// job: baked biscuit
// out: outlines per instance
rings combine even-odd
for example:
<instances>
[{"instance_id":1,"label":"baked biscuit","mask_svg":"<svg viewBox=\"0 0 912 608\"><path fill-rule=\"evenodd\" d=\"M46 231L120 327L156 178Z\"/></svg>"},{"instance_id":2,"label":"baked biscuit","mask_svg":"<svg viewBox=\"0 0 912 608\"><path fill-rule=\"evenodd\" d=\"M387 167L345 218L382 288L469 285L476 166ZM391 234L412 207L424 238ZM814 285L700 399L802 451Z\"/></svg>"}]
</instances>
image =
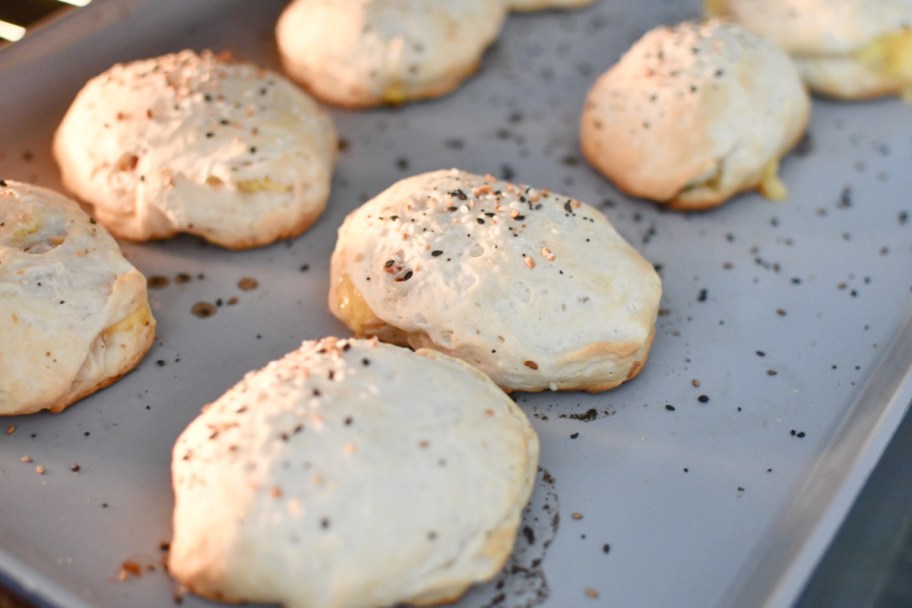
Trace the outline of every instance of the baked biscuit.
<instances>
[{"instance_id":1,"label":"baked biscuit","mask_svg":"<svg viewBox=\"0 0 912 608\"><path fill-rule=\"evenodd\" d=\"M51 190L17 182L0 180L0 415L28 414L47 409L57 413L74 402L110 384L137 365L154 340L155 322L148 304L145 278L123 257L115 240L78 207L77 203Z\"/></svg>"},{"instance_id":2,"label":"baked biscuit","mask_svg":"<svg viewBox=\"0 0 912 608\"><path fill-rule=\"evenodd\" d=\"M597 80L587 96L581 120L581 147L589 162L625 192L683 210L700 209L720 205L738 192L756 188L769 198L783 199L788 193L777 177L779 159L796 144L805 130L809 115L810 101L797 70L787 55L769 42L733 24L711 21L703 23L686 22L673 27L659 27L647 33L612 67Z\"/></svg>"},{"instance_id":3,"label":"baked biscuit","mask_svg":"<svg viewBox=\"0 0 912 608\"><path fill-rule=\"evenodd\" d=\"M494 577L510 554L523 508L530 496L538 461L538 438L521 410L484 375L462 362L433 351L412 352L375 341L326 339L306 342L299 349L249 375L203 411L180 436L173 450L174 536L170 547L169 572L183 585L204 597L232 601L274 602L298 608L372 608L405 602L422 605L456 600L471 584Z\"/></svg>"},{"instance_id":4,"label":"baked biscuit","mask_svg":"<svg viewBox=\"0 0 912 608\"><path fill-rule=\"evenodd\" d=\"M651 345L661 291L660 280L653 267L622 239L600 211L569 197L454 170L425 173L402 180L350 214L341 226L331 262L330 310L358 336L376 336L388 342L435 349L476 365L505 390L608 390L640 373Z\"/></svg>"},{"instance_id":5,"label":"baked biscuit","mask_svg":"<svg viewBox=\"0 0 912 608\"><path fill-rule=\"evenodd\" d=\"M281 76L251 64L231 60L229 56L187 51L115 66L89 81L76 97L55 136L54 151L66 188L93 207L94 216L117 236L135 240L162 239L186 231L228 248L250 248L300 234L319 217L326 205L337 148L336 134L330 118L304 93Z\"/></svg>"},{"instance_id":6,"label":"baked biscuit","mask_svg":"<svg viewBox=\"0 0 912 608\"><path fill-rule=\"evenodd\" d=\"M912 101L912 0L710 0L707 4L707 12L727 16L751 30L772 40L792 56L805 80L813 91L836 98L853 99L902 94Z\"/></svg>"},{"instance_id":7,"label":"baked biscuit","mask_svg":"<svg viewBox=\"0 0 912 608\"><path fill-rule=\"evenodd\" d=\"M341 2L334 0L295 0L281 13L276 30L278 48L285 71L323 101L347 107L365 107L383 104L393 104L445 95L478 69L484 50L497 38L507 14L507 7L502 0L357 0Z\"/></svg>"}]
</instances>

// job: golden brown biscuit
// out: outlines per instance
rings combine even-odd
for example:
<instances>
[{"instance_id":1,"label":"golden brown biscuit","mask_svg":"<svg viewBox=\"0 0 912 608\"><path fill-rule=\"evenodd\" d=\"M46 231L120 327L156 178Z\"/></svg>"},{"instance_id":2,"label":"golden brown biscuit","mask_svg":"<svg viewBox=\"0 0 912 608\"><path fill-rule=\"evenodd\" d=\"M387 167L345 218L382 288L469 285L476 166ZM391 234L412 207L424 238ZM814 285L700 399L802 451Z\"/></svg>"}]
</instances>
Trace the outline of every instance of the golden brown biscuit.
<instances>
[{"instance_id":1,"label":"golden brown biscuit","mask_svg":"<svg viewBox=\"0 0 912 608\"><path fill-rule=\"evenodd\" d=\"M807 125L810 101L799 74L787 55L769 42L733 24L711 21L703 23L686 22L674 27L659 27L645 34L614 66L602 75L589 92L581 119L581 147L589 162L625 192L683 210L701 209L719 205L739 192L756 188L771 199L785 198L786 189L776 176L779 160L799 140Z\"/></svg>"},{"instance_id":2,"label":"golden brown biscuit","mask_svg":"<svg viewBox=\"0 0 912 608\"><path fill-rule=\"evenodd\" d=\"M228 248L251 248L302 233L319 217L326 205L338 145L331 119L304 93L281 76L251 64L231 60L229 56L185 51L115 66L89 81L74 100L55 136L54 151L66 187L93 208L93 215L116 235L135 240L168 238L186 231Z\"/></svg>"},{"instance_id":3,"label":"golden brown biscuit","mask_svg":"<svg viewBox=\"0 0 912 608\"><path fill-rule=\"evenodd\" d=\"M118 245L105 230L81 210L77 203L47 189L17 182L0 180L0 415L26 414L48 409L57 413L72 403L108 385L136 366L150 347L155 335L155 322L148 304L145 279L122 255Z\"/></svg>"},{"instance_id":4,"label":"golden brown biscuit","mask_svg":"<svg viewBox=\"0 0 912 608\"><path fill-rule=\"evenodd\" d=\"M707 12L728 16L748 29L772 40L792 56L805 80L813 91L836 98L853 99L902 94L912 100L912 0L713 0L707 3Z\"/></svg>"},{"instance_id":5,"label":"golden brown biscuit","mask_svg":"<svg viewBox=\"0 0 912 608\"><path fill-rule=\"evenodd\" d=\"M295 0L283 12L277 24L276 33L281 60L287 73L322 100L342 106L365 107L383 104L395 104L443 95L455 88L478 68L484 51L497 37L507 14L507 8L501 0L362 0L340 2L333 0Z\"/></svg>"},{"instance_id":6,"label":"golden brown biscuit","mask_svg":"<svg viewBox=\"0 0 912 608\"><path fill-rule=\"evenodd\" d=\"M653 267L628 245L599 211L570 197L454 170L425 173L401 180L349 215L341 227L331 263L330 310L359 336L378 336L381 340L444 352L475 365L506 390L606 390L636 376L643 368L652 342L662 285Z\"/></svg>"},{"instance_id":7,"label":"golden brown biscuit","mask_svg":"<svg viewBox=\"0 0 912 608\"><path fill-rule=\"evenodd\" d=\"M484 375L462 362L433 351L414 352L374 341L328 339L305 342L302 347L250 374L211 405L182 433L174 448L172 468L175 493L174 530L168 570L181 584L206 597L231 601L277 602L293 608L378 608L406 602L421 605L456 600L471 584L494 577L511 551L524 505L530 496L538 461L538 439L522 411Z\"/></svg>"}]
</instances>

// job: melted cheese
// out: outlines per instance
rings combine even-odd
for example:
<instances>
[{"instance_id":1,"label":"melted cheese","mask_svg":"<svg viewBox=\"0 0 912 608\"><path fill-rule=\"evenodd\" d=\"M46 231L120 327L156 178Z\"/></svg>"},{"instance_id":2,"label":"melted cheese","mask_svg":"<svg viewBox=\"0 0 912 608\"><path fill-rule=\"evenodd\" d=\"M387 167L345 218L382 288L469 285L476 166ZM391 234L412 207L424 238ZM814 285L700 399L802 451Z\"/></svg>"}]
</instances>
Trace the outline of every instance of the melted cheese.
<instances>
[{"instance_id":1,"label":"melted cheese","mask_svg":"<svg viewBox=\"0 0 912 608\"><path fill-rule=\"evenodd\" d=\"M904 30L881 36L865 46L856 55L857 59L873 70L888 76L912 82L912 30Z\"/></svg>"},{"instance_id":2,"label":"melted cheese","mask_svg":"<svg viewBox=\"0 0 912 608\"><path fill-rule=\"evenodd\" d=\"M139 327L146 326L154 322L150 308L147 301L143 301L143 303L132 312L117 322L111 325L104 330L103 335L106 337L121 333L132 333Z\"/></svg>"},{"instance_id":3,"label":"melted cheese","mask_svg":"<svg viewBox=\"0 0 912 608\"><path fill-rule=\"evenodd\" d=\"M787 188L778 175L779 158L776 158L767 163L762 170L761 179L758 189L761 194L770 200L779 201L783 200L788 196L788 192Z\"/></svg>"},{"instance_id":4,"label":"melted cheese","mask_svg":"<svg viewBox=\"0 0 912 608\"><path fill-rule=\"evenodd\" d=\"M704 0L704 12L706 16L713 17L719 17L727 15L727 4L726 0Z\"/></svg>"},{"instance_id":5,"label":"melted cheese","mask_svg":"<svg viewBox=\"0 0 912 608\"><path fill-rule=\"evenodd\" d=\"M384 90L383 99L385 103L393 105L401 105L408 99L408 95L404 86L398 82L390 85Z\"/></svg>"},{"instance_id":6,"label":"melted cheese","mask_svg":"<svg viewBox=\"0 0 912 608\"><path fill-rule=\"evenodd\" d=\"M337 304L339 317L344 318L354 333L358 336L366 335L365 328L382 323L368 306L362 295L352 282L347 273L342 273L335 287L334 294Z\"/></svg>"},{"instance_id":7,"label":"melted cheese","mask_svg":"<svg viewBox=\"0 0 912 608\"><path fill-rule=\"evenodd\" d=\"M284 193L293 190L290 186L275 182L267 176L260 179L240 181L237 184L237 189L242 192L246 193L267 192L265 191Z\"/></svg>"}]
</instances>

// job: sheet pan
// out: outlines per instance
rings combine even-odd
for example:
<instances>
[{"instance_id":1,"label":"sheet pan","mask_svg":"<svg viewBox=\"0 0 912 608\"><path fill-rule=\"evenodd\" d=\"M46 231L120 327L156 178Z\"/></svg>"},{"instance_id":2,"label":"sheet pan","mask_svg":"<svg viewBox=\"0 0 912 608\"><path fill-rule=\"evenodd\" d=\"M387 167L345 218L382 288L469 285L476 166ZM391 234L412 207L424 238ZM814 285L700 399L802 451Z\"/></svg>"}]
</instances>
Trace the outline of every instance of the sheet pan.
<instances>
[{"instance_id":1,"label":"sheet pan","mask_svg":"<svg viewBox=\"0 0 912 608\"><path fill-rule=\"evenodd\" d=\"M327 311L328 260L342 217L364 200L407 174L453 166L562 191L600 207L623 235L660 268L665 290L654 349L642 377L609 393L518 395L541 437L543 470L511 563L498 580L473 590L459 608L607 606L785 606L793 602L912 400L912 188L912 108L895 99L854 104L815 100L808 138L782 165L791 196L776 204L749 193L713 212L682 215L621 195L582 161L576 137L581 104L590 83L648 28L698 16L699 3L617 0L574 11L512 16L477 76L446 98L396 109L332 112L346 147L341 153L328 212L311 231L296 239L250 252L227 252L188 237L160 243L122 245L127 255L147 276L167 277L169 285L150 292L160 331L154 348L134 373L62 414L3 419L16 430L0 434L0 574L53 605L81 607L166 606L177 591L161 567L161 544L170 538L170 450L175 438L198 411L244 375L310 338L347 332ZM97 0L0 53L0 176L61 187L49 150L51 135L68 104L85 80L113 64L189 47L224 49L277 69L272 27L284 3L277 0ZM217 315L199 319L190 311L198 301L217 304ZM142 576L119 577L127 560L142 566ZM247 276L259 281L253 292L237 286ZM188 595L183 606L212 605Z\"/></svg>"}]
</instances>

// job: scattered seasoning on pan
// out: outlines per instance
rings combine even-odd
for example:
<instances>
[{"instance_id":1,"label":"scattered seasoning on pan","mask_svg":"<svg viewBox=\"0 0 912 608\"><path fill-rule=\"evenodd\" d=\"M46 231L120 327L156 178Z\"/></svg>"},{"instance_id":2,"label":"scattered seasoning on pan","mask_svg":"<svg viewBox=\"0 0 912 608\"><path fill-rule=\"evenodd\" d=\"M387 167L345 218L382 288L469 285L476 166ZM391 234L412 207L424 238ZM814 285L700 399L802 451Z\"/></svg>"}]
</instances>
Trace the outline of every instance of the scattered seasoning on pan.
<instances>
[{"instance_id":1,"label":"scattered seasoning on pan","mask_svg":"<svg viewBox=\"0 0 912 608\"><path fill-rule=\"evenodd\" d=\"M673 405L669 404L667 404L666 403L665 408L667 411L675 411L676 409Z\"/></svg>"},{"instance_id":2,"label":"scattered seasoning on pan","mask_svg":"<svg viewBox=\"0 0 912 608\"><path fill-rule=\"evenodd\" d=\"M582 413L566 414L561 414L560 417L578 420L584 422L588 422L594 420L598 417L598 412L595 408L591 408L586 411Z\"/></svg>"},{"instance_id":3,"label":"scattered seasoning on pan","mask_svg":"<svg viewBox=\"0 0 912 608\"><path fill-rule=\"evenodd\" d=\"M20 461L24 463L29 463L33 462L33 458L28 455L26 455L22 457L21 456Z\"/></svg>"},{"instance_id":4,"label":"scattered seasoning on pan","mask_svg":"<svg viewBox=\"0 0 912 608\"><path fill-rule=\"evenodd\" d=\"M744 496L743 495L746 489L743 487L739 486L737 489L737 493L738 497Z\"/></svg>"},{"instance_id":5,"label":"scattered seasoning on pan","mask_svg":"<svg viewBox=\"0 0 912 608\"><path fill-rule=\"evenodd\" d=\"M605 555L606 554L610 553L611 548L609 543L604 543L602 546L602 551Z\"/></svg>"},{"instance_id":6,"label":"scattered seasoning on pan","mask_svg":"<svg viewBox=\"0 0 912 608\"><path fill-rule=\"evenodd\" d=\"M7 435L11 435L15 432L17 428L15 424L9 424L6 428L6 433Z\"/></svg>"},{"instance_id":7,"label":"scattered seasoning on pan","mask_svg":"<svg viewBox=\"0 0 912 608\"><path fill-rule=\"evenodd\" d=\"M302 272L307 272L310 268L309 264L304 264L300 266L299 271Z\"/></svg>"},{"instance_id":8,"label":"scattered seasoning on pan","mask_svg":"<svg viewBox=\"0 0 912 608\"><path fill-rule=\"evenodd\" d=\"M693 387L697 388L701 386L701 382L700 380L695 378L696 379L692 379L691 384Z\"/></svg>"},{"instance_id":9,"label":"scattered seasoning on pan","mask_svg":"<svg viewBox=\"0 0 912 608\"><path fill-rule=\"evenodd\" d=\"M584 591L585 595L589 598L593 599L597 599L599 597L599 593L595 588L591 587L587 587Z\"/></svg>"},{"instance_id":10,"label":"scattered seasoning on pan","mask_svg":"<svg viewBox=\"0 0 912 608\"><path fill-rule=\"evenodd\" d=\"M184 284L189 282L193 279L188 273L182 272L175 275L175 283L180 284Z\"/></svg>"},{"instance_id":11,"label":"scattered seasoning on pan","mask_svg":"<svg viewBox=\"0 0 912 608\"><path fill-rule=\"evenodd\" d=\"M775 376L779 373L777 371L772 369L768 369L766 373L767 373L768 376Z\"/></svg>"},{"instance_id":12,"label":"scattered seasoning on pan","mask_svg":"<svg viewBox=\"0 0 912 608\"><path fill-rule=\"evenodd\" d=\"M77 463L74 463L70 465L70 470L75 473L77 473L81 470L81 466Z\"/></svg>"},{"instance_id":13,"label":"scattered seasoning on pan","mask_svg":"<svg viewBox=\"0 0 912 608\"><path fill-rule=\"evenodd\" d=\"M132 560L125 560L121 565L121 569L118 574L118 578L121 582L127 580L130 576L139 577L142 575L142 569L136 561Z\"/></svg>"},{"instance_id":14,"label":"scattered seasoning on pan","mask_svg":"<svg viewBox=\"0 0 912 608\"><path fill-rule=\"evenodd\" d=\"M689 473L689 467L684 467L683 470L684 473Z\"/></svg>"},{"instance_id":15,"label":"scattered seasoning on pan","mask_svg":"<svg viewBox=\"0 0 912 608\"><path fill-rule=\"evenodd\" d=\"M794 437L800 438L804 438L807 434L803 431L797 431L793 428L790 432L790 435Z\"/></svg>"},{"instance_id":16,"label":"scattered seasoning on pan","mask_svg":"<svg viewBox=\"0 0 912 608\"><path fill-rule=\"evenodd\" d=\"M435 250L431 252L431 256L434 257L438 257L444 253L442 250Z\"/></svg>"},{"instance_id":17,"label":"scattered seasoning on pan","mask_svg":"<svg viewBox=\"0 0 912 608\"><path fill-rule=\"evenodd\" d=\"M326 517L322 517L320 521L320 527L325 530L329 529L330 525L330 519Z\"/></svg>"},{"instance_id":18,"label":"scattered seasoning on pan","mask_svg":"<svg viewBox=\"0 0 912 608\"><path fill-rule=\"evenodd\" d=\"M37 465L35 469L36 473L40 475L44 475L46 471L46 468L42 465Z\"/></svg>"},{"instance_id":19,"label":"scattered seasoning on pan","mask_svg":"<svg viewBox=\"0 0 912 608\"><path fill-rule=\"evenodd\" d=\"M802 138L800 139L793 152L796 157L802 158L810 154L814 149L814 143L810 131L806 131Z\"/></svg>"},{"instance_id":20,"label":"scattered seasoning on pan","mask_svg":"<svg viewBox=\"0 0 912 608\"><path fill-rule=\"evenodd\" d=\"M217 310L216 306L208 302L201 301L194 304L191 310L192 314L200 318L207 318L216 314Z\"/></svg>"},{"instance_id":21,"label":"scattered seasoning on pan","mask_svg":"<svg viewBox=\"0 0 912 608\"><path fill-rule=\"evenodd\" d=\"M697 398L700 403L708 403L710 399L708 395L702 394Z\"/></svg>"},{"instance_id":22,"label":"scattered seasoning on pan","mask_svg":"<svg viewBox=\"0 0 912 608\"><path fill-rule=\"evenodd\" d=\"M232 306L238 304L239 300L237 297L232 297L228 299L227 304L227 305Z\"/></svg>"},{"instance_id":23,"label":"scattered seasoning on pan","mask_svg":"<svg viewBox=\"0 0 912 608\"><path fill-rule=\"evenodd\" d=\"M702 288L704 289L701 289L698 295L697 300L699 302L705 302L707 299L708 295L708 291L706 288Z\"/></svg>"},{"instance_id":24,"label":"scattered seasoning on pan","mask_svg":"<svg viewBox=\"0 0 912 608\"><path fill-rule=\"evenodd\" d=\"M776 314L779 316L783 317L787 315L787 311L785 309L779 308L776 310Z\"/></svg>"},{"instance_id":25,"label":"scattered seasoning on pan","mask_svg":"<svg viewBox=\"0 0 912 608\"><path fill-rule=\"evenodd\" d=\"M244 277L238 281L237 287L243 291L251 291L256 289L259 285L258 281L251 277Z\"/></svg>"},{"instance_id":26,"label":"scattered seasoning on pan","mask_svg":"<svg viewBox=\"0 0 912 608\"><path fill-rule=\"evenodd\" d=\"M852 190L851 186L845 185L840 194L839 200L836 205L837 208L843 209L848 208L852 206Z\"/></svg>"},{"instance_id":27,"label":"scattered seasoning on pan","mask_svg":"<svg viewBox=\"0 0 912 608\"><path fill-rule=\"evenodd\" d=\"M166 361L161 359L160 359L156 361L156 365L160 367L164 367L166 365Z\"/></svg>"},{"instance_id":28,"label":"scattered seasoning on pan","mask_svg":"<svg viewBox=\"0 0 912 608\"><path fill-rule=\"evenodd\" d=\"M575 512L571 513L571 518L574 520L578 521L583 519L583 514L579 512Z\"/></svg>"},{"instance_id":29,"label":"scattered seasoning on pan","mask_svg":"<svg viewBox=\"0 0 912 608\"><path fill-rule=\"evenodd\" d=\"M763 351L758 350L754 352L758 357L762 357L761 358L766 356L766 353Z\"/></svg>"},{"instance_id":30,"label":"scattered seasoning on pan","mask_svg":"<svg viewBox=\"0 0 912 608\"><path fill-rule=\"evenodd\" d=\"M160 289L169 286L171 281L168 277L160 275L155 275L148 278L147 284L150 289Z\"/></svg>"},{"instance_id":31,"label":"scattered seasoning on pan","mask_svg":"<svg viewBox=\"0 0 912 608\"><path fill-rule=\"evenodd\" d=\"M571 440L572 439L577 439L579 436L579 432L575 432L570 435Z\"/></svg>"}]
</instances>

